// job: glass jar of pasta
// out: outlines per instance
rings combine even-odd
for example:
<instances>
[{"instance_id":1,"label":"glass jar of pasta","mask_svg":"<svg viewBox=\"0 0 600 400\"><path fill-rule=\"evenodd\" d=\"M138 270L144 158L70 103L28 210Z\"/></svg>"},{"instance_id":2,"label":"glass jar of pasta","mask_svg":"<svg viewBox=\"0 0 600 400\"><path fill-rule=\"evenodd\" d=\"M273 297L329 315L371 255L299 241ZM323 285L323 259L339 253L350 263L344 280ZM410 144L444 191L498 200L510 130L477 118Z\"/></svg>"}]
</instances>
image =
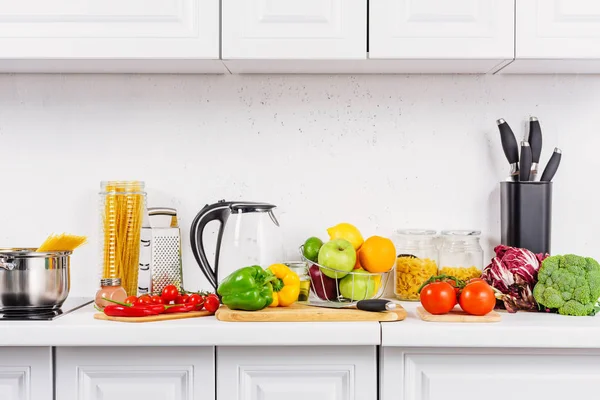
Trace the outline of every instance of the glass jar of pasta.
<instances>
[{"instance_id":1,"label":"glass jar of pasta","mask_svg":"<svg viewBox=\"0 0 600 400\"><path fill-rule=\"evenodd\" d=\"M483 269L483 250L480 244L481 231L457 230L446 230L441 233L442 240L439 253L440 263L439 274L449 275L465 281L474 278L480 277Z\"/></svg>"},{"instance_id":2,"label":"glass jar of pasta","mask_svg":"<svg viewBox=\"0 0 600 400\"><path fill-rule=\"evenodd\" d=\"M400 230L396 231L392 239L395 245L397 252L396 266L394 272L394 292L396 297L401 300L419 301L419 295L418 291L422 284L431 277L437 274L438 251L434 241L436 233L434 230Z\"/></svg>"}]
</instances>

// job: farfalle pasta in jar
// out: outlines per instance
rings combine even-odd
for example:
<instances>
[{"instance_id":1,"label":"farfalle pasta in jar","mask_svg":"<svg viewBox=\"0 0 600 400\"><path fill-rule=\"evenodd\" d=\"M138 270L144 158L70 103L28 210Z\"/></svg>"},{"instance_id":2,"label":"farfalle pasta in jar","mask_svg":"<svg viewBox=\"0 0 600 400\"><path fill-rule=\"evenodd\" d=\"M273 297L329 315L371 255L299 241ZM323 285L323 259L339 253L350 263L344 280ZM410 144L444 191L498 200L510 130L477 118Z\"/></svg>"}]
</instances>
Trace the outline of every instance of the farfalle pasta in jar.
<instances>
[{"instance_id":1,"label":"farfalle pasta in jar","mask_svg":"<svg viewBox=\"0 0 600 400\"><path fill-rule=\"evenodd\" d=\"M419 296L418 291L422 284L431 277L437 275L438 265L437 266L438 253L434 241L436 233L434 230L425 230L412 229L408 230L399 230L394 233L393 240L398 253L394 273L394 292L396 297L400 300L419 301Z\"/></svg>"}]
</instances>

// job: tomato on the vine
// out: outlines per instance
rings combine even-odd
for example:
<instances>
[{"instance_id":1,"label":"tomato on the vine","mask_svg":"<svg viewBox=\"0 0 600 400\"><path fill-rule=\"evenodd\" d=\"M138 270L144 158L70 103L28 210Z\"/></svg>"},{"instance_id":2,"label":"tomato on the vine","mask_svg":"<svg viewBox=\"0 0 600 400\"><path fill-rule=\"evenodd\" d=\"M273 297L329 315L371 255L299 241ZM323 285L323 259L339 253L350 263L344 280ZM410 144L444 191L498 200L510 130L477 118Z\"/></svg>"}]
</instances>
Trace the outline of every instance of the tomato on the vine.
<instances>
[{"instance_id":1,"label":"tomato on the vine","mask_svg":"<svg viewBox=\"0 0 600 400\"><path fill-rule=\"evenodd\" d=\"M151 296L147 295L141 295L134 304L139 305L145 305L152 304Z\"/></svg>"},{"instance_id":2,"label":"tomato on the vine","mask_svg":"<svg viewBox=\"0 0 600 400\"><path fill-rule=\"evenodd\" d=\"M496 302L494 291L489 284L484 281L476 281L467 284L462 290L459 299L460 306L466 313L479 316L486 315L494 309Z\"/></svg>"},{"instance_id":3,"label":"tomato on the vine","mask_svg":"<svg viewBox=\"0 0 600 400\"><path fill-rule=\"evenodd\" d=\"M175 301L177 297L179 294L177 287L173 285L168 285L163 288L161 296L162 298L164 303L167 304L172 301Z\"/></svg>"},{"instance_id":4,"label":"tomato on the vine","mask_svg":"<svg viewBox=\"0 0 600 400\"><path fill-rule=\"evenodd\" d=\"M220 303L220 301L217 295L213 294L208 294L204 299L204 308L208 311L212 313L216 312L219 307Z\"/></svg>"},{"instance_id":5,"label":"tomato on the vine","mask_svg":"<svg viewBox=\"0 0 600 400\"><path fill-rule=\"evenodd\" d=\"M139 297L133 296L128 296L124 301L124 303L129 304L135 304L137 302L138 298Z\"/></svg>"},{"instance_id":6,"label":"tomato on the vine","mask_svg":"<svg viewBox=\"0 0 600 400\"><path fill-rule=\"evenodd\" d=\"M187 294L185 294L181 295L181 294L177 296L175 302L177 304L185 304L187 303L190 296Z\"/></svg>"},{"instance_id":7,"label":"tomato on the vine","mask_svg":"<svg viewBox=\"0 0 600 400\"><path fill-rule=\"evenodd\" d=\"M152 304L164 304L164 302L161 296L156 295L152 295L151 298Z\"/></svg>"},{"instance_id":8,"label":"tomato on the vine","mask_svg":"<svg viewBox=\"0 0 600 400\"><path fill-rule=\"evenodd\" d=\"M194 293L190 295L188 299L186 304L190 304L194 305L194 309L197 310L201 310L203 307L204 302L204 298L199 294Z\"/></svg>"},{"instance_id":9,"label":"tomato on the vine","mask_svg":"<svg viewBox=\"0 0 600 400\"><path fill-rule=\"evenodd\" d=\"M426 285L420 292L420 300L425 310L432 314L438 315L441 314L445 314L451 311L456 306L456 288L447 282L434 282Z\"/></svg>"}]
</instances>

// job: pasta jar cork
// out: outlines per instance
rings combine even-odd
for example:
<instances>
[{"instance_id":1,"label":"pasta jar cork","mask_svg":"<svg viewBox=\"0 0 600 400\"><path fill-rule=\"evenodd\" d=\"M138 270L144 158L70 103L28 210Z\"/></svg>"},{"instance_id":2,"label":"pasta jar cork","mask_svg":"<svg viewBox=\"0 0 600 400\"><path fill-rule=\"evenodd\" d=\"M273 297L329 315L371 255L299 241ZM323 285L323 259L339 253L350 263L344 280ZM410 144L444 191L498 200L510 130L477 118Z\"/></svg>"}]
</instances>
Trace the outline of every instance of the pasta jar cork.
<instances>
[{"instance_id":1,"label":"pasta jar cork","mask_svg":"<svg viewBox=\"0 0 600 400\"><path fill-rule=\"evenodd\" d=\"M441 232L441 245L439 253L439 274L450 275L464 281L474 278L480 277L483 269L483 250L480 244L480 240L481 232L473 230L445 230Z\"/></svg>"},{"instance_id":2,"label":"pasta jar cork","mask_svg":"<svg viewBox=\"0 0 600 400\"><path fill-rule=\"evenodd\" d=\"M419 301L419 295L418 291L424 282L433 276L437 275L438 269L438 251L435 244L436 231L423 229L408 229L404 230L397 230L393 236L393 240L398 253L394 273L394 294L400 300L415 301Z\"/></svg>"}]
</instances>

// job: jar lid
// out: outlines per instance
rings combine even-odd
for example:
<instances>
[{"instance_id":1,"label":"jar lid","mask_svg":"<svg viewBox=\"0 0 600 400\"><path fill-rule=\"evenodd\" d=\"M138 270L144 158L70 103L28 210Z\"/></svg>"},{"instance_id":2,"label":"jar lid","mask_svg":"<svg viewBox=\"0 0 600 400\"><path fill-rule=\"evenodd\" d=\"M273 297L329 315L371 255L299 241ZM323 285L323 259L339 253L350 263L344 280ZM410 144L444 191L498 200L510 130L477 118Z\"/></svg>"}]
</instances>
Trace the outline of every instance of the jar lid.
<instances>
[{"instance_id":1,"label":"jar lid","mask_svg":"<svg viewBox=\"0 0 600 400\"><path fill-rule=\"evenodd\" d=\"M431 236L436 235L437 232L435 230L423 229L399 229L401 230L396 230L396 233L401 235L420 236Z\"/></svg>"},{"instance_id":2,"label":"jar lid","mask_svg":"<svg viewBox=\"0 0 600 400\"><path fill-rule=\"evenodd\" d=\"M479 236L481 235L481 231L473 230L444 230L440 233L444 236Z\"/></svg>"},{"instance_id":3,"label":"jar lid","mask_svg":"<svg viewBox=\"0 0 600 400\"><path fill-rule=\"evenodd\" d=\"M100 283L102 287L111 286L121 286L121 279L119 278L103 278Z\"/></svg>"}]
</instances>

